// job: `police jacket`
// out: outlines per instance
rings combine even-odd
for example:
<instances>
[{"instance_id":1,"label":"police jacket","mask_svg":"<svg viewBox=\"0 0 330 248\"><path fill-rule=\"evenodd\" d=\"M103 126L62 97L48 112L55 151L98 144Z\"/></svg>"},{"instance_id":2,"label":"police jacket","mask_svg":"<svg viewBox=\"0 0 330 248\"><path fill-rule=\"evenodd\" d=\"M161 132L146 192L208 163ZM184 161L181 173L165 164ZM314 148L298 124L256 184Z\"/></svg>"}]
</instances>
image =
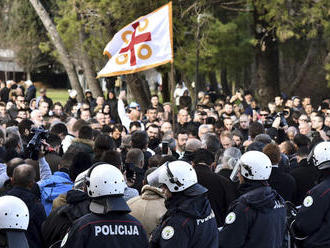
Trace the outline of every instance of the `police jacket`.
<instances>
[{"instance_id":1,"label":"police jacket","mask_svg":"<svg viewBox=\"0 0 330 248\"><path fill-rule=\"evenodd\" d=\"M219 235L219 240L220 248L236 248L240 247L249 248L280 248L283 242L286 225L286 210L284 206L284 200L273 190L269 186L265 186L262 182L250 181L241 185L240 190L245 193L238 198L233 204L225 220L225 224Z\"/></svg>"},{"instance_id":2,"label":"police jacket","mask_svg":"<svg viewBox=\"0 0 330 248\"><path fill-rule=\"evenodd\" d=\"M185 248L213 248L218 247L218 231L215 216L208 200L205 195L201 195L193 197L189 196L186 196L182 193L175 193L165 204L168 210L162 219L161 224L156 228L152 234L150 245L151 248L172 248L176 247Z\"/></svg>"},{"instance_id":3,"label":"police jacket","mask_svg":"<svg viewBox=\"0 0 330 248\"><path fill-rule=\"evenodd\" d=\"M295 233L299 233L299 236L309 236L301 243L303 243L302 247L314 248L315 247L321 248L330 247L330 180L330 171L321 171L323 177L321 183L317 185L308 192L303 202L303 204L297 215L295 220L294 227Z\"/></svg>"},{"instance_id":4,"label":"police jacket","mask_svg":"<svg viewBox=\"0 0 330 248\"><path fill-rule=\"evenodd\" d=\"M89 208L90 200L87 193L77 190L69 190L66 195L66 200L67 204L52 211L45 222L43 223L42 228L42 234L47 246L48 247L60 240L62 240L74 221L88 213L90 213Z\"/></svg>"},{"instance_id":5,"label":"police jacket","mask_svg":"<svg viewBox=\"0 0 330 248\"><path fill-rule=\"evenodd\" d=\"M124 248L148 248L148 243L145 232L140 222L126 212L110 212L106 215L99 215L91 213L84 216L75 221L69 233L63 239L61 247L70 248Z\"/></svg>"}]
</instances>

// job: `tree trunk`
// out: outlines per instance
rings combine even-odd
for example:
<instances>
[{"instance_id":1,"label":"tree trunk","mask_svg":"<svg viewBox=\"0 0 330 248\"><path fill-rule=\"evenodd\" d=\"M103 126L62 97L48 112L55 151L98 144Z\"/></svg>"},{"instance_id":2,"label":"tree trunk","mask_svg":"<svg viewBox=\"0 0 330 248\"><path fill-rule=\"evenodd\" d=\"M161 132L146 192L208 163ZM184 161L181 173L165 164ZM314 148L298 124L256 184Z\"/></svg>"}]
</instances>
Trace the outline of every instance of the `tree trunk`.
<instances>
[{"instance_id":1,"label":"tree trunk","mask_svg":"<svg viewBox=\"0 0 330 248\"><path fill-rule=\"evenodd\" d=\"M278 43L276 37L273 36L272 33L266 33L262 31L257 32L257 26L263 27L263 30L267 30L268 24L260 19L257 10L255 10L254 17L254 27L256 39L259 41L256 50L256 80L257 88L253 90L255 90L255 95L261 106L267 106L268 102L273 100L275 96L280 94L279 79L279 56Z\"/></svg>"},{"instance_id":2,"label":"tree trunk","mask_svg":"<svg viewBox=\"0 0 330 248\"><path fill-rule=\"evenodd\" d=\"M170 82L168 73L164 73L162 83L162 95L163 103L166 102L170 102Z\"/></svg>"},{"instance_id":3,"label":"tree trunk","mask_svg":"<svg viewBox=\"0 0 330 248\"><path fill-rule=\"evenodd\" d=\"M227 71L226 69L222 69L221 72L221 80L222 90L223 94L228 95L232 94L231 93L228 85L227 75Z\"/></svg>"},{"instance_id":4,"label":"tree trunk","mask_svg":"<svg viewBox=\"0 0 330 248\"><path fill-rule=\"evenodd\" d=\"M214 71L210 71L208 74L210 82L210 88L218 94L219 92L218 82L216 76L216 72Z\"/></svg>"},{"instance_id":5,"label":"tree trunk","mask_svg":"<svg viewBox=\"0 0 330 248\"><path fill-rule=\"evenodd\" d=\"M126 79L127 85L134 98L137 103L139 103L142 109L142 111L145 111L150 104L150 97L148 97L144 89L144 86L141 84L146 84L147 82L140 77L139 74L130 74L126 76Z\"/></svg>"},{"instance_id":6,"label":"tree trunk","mask_svg":"<svg viewBox=\"0 0 330 248\"><path fill-rule=\"evenodd\" d=\"M319 44L318 39L313 39L310 44L308 52L303 64L300 67L296 77L290 87L289 91L289 95L293 95L294 92L297 88L301 82L305 75L308 70L308 68L313 61L313 59L317 53L318 51Z\"/></svg>"},{"instance_id":7,"label":"tree trunk","mask_svg":"<svg viewBox=\"0 0 330 248\"><path fill-rule=\"evenodd\" d=\"M46 29L50 36L51 40L59 53L60 59L68 75L71 85L72 88L76 90L78 94L77 99L78 97L78 101L80 101L84 98L83 90L79 82L78 77L73 64L70 59L67 52L63 42L59 34L56 29L56 27L52 21L49 15L39 0L30 0L31 5L33 6L35 10Z\"/></svg>"},{"instance_id":8,"label":"tree trunk","mask_svg":"<svg viewBox=\"0 0 330 248\"><path fill-rule=\"evenodd\" d=\"M84 74L86 79L87 84L90 90L91 90L94 97L98 96L102 96L103 94L100 83L99 82L96 78L96 75L94 70L93 69L93 63L84 47L84 41L87 39L86 34L84 30L83 31L84 27L83 26L81 31L80 29L80 37L81 49L81 53L82 65L84 70Z\"/></svg>"}]
</instances>

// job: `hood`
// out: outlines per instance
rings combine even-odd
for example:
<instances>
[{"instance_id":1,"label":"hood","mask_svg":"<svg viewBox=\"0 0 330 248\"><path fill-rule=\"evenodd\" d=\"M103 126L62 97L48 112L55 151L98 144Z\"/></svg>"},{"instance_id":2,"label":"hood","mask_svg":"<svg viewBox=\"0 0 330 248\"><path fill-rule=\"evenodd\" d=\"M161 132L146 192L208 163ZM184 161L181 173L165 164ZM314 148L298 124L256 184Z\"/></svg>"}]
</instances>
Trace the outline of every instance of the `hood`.
<instances>
[{"instance_id":1,"label":"hood","mask_svg":"<svg viewBox=\"0 0 330 248\"><path fill-rule=\"evenodd\" d=\"M142 199L149 200L155 200L163 198L165 198L165 196L162 190L162 189L148 185L144 185L141 192L142 198Z\"/></svg>"},{"instance_id":2,"label":"hood","mask_svg":"<svg viewBox=\"0 0 330 248\"><path fill-rule=\"evenodd\" d=\"M275 199L277 195L275 191L270 188L272 187L263 185L259 182L259 186L258 183L247 184L243 184L246 190L250 188L251 190L244 194L238 199L243 202L248 206L254 209L260 210L273 209L275 205Z\"/></svg>"},{"instance_id":3,"label":"hood","mask_svg":"<svg viewBox=\"0 0 330 248\"><path fill-rule=\"evenodd\" d=\"M77 190L72 190L68 191L66 196L66 200L68 204L75 204L79 202L84 201L88 199L90 199L89 198L86 192L81 191Z\"/></svg>"},{"instance_id":4,"label":"hood","mask_svg":"<svg viewBox=\"0 0 330 248\"><path fill-rule=\"evenodd\" d=\"M178 193L174 193L172 197L169 199L165 201L165 205L169 212L180 212L188 216L199 219L201 218L205 218L211 214L212 210L209 202L205 195L201 195L193 197L184 195L180 192Z\"/></svg>"},{"instance_id":5,"label":"hood","mask_svg":"<svg viewBox=\"0 0 330 248\"><path fill-rule=\"evenodd\" d=\"M86 139L77 138L73 139L72 143L79 143L87 145L93 148L94 146L94 142L92 140Z\"/></svg>"}]
</instances>

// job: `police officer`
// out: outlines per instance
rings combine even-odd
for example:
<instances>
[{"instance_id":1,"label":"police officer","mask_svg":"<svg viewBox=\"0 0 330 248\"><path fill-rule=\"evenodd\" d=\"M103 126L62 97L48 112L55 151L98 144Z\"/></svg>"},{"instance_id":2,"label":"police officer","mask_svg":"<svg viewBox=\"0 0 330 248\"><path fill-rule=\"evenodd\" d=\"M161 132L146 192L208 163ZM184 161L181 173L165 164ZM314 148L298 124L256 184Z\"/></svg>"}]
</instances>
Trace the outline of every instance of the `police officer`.
<instances>
[{"instance_id":1,"label":"police officer","mask_svg":"<svg viewBox=\"0 0 330 248\"><path fill-rule=\"evenodd\" d=\"M78 247L81 248L104 248L108 247L115 248L148 248L148 243L145 232L143 229L141 223L129 214L130 210L123 198L124 190L127 187L123 176L119 169L111 165L102 163L99 163L90 168L86 176L87 193L91 199L90 208L91 213L84 216L75 221L71 229L62 240L61 247L72 248Z\"/></svg>"},{"instance_id":2,"label":"police officer","mask_svg":"<svg viewBox=\"0 0 330 248\"><path fill-rule=\"evenodd\" d=\"M29 246L25 235L25 231L27 230L29 223L29 211L25 203L20 199L14 196L4 196L0 198L0 247L17 248L29 248Z\"/></svg>"},{"instance_id":3,"label":"police officer","mask_svg":"<svg viewBox=\"0 0 330 248\"><path fill-rule=\"evenodd\" d=\"M311 189L307 194L300 209L299 210L295 219L290 226L297 239L301 240L301 247L305 247L312 248L316 247L321 248L330 247L330 174L330 142L321 142L315 146L314 150L310 154L309 159L320 171L320 183Z\"/></svg>"},{"instance_id":4,"label":"police officer","mask_svg":"<svg viewBox=\"0 0 330 248\"><path fill-rule=\"evenodd\" d=\"M154 248L158 247L162 248L173 247L187 248L191 247L198 248L205 248L203 247L213 248L218 247L218 233L216 221L214 213L206 196L207 189L197 183L197 176L195 171L189 163L182 161L166 162L147 177L148 183L154 186L161 186L165 192L166 198L165 205L167 210L159 226L154 230L150 239L150 247Z\"/></svg>"},{"instance_id":5,"label":"police officer","mask_svg":"<svg viewBox=\"0 0 330 248\"><path fill-rule=\"evenodd\" d=\"M271 173L272 165L268 156L261 152L257 151L249 151L244 154L236 164L231 177L232 181L238 176L240 183L239 189L241 196L233 202L226 217L224 225L219 235L220 248L227 247L234 248L238 247L251 248L279 248L283 243L286 225L286 211L283 199L268 185L267 181Z\"/></svg>"}]
</instances>

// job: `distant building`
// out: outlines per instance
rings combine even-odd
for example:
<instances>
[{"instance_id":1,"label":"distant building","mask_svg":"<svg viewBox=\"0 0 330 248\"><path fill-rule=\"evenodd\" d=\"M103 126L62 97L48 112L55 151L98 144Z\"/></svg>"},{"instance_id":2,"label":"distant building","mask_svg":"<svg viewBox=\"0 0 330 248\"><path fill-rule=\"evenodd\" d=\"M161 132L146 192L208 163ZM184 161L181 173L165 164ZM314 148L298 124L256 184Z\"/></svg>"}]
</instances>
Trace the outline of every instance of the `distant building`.
<instances>
[{"instance_id":1,"label":"distant building","mask_svg":"<svg viewBox=\"0 0 330 248\"><path fill-rule=\"evenodd\" d=\"M0 80L4 81L11 80L18 81L22 80L25 76L25 74L23 68L18 65L15 61L15 55L14 51L7 49L0 49Z\"/></svg>"}]
</instances>

